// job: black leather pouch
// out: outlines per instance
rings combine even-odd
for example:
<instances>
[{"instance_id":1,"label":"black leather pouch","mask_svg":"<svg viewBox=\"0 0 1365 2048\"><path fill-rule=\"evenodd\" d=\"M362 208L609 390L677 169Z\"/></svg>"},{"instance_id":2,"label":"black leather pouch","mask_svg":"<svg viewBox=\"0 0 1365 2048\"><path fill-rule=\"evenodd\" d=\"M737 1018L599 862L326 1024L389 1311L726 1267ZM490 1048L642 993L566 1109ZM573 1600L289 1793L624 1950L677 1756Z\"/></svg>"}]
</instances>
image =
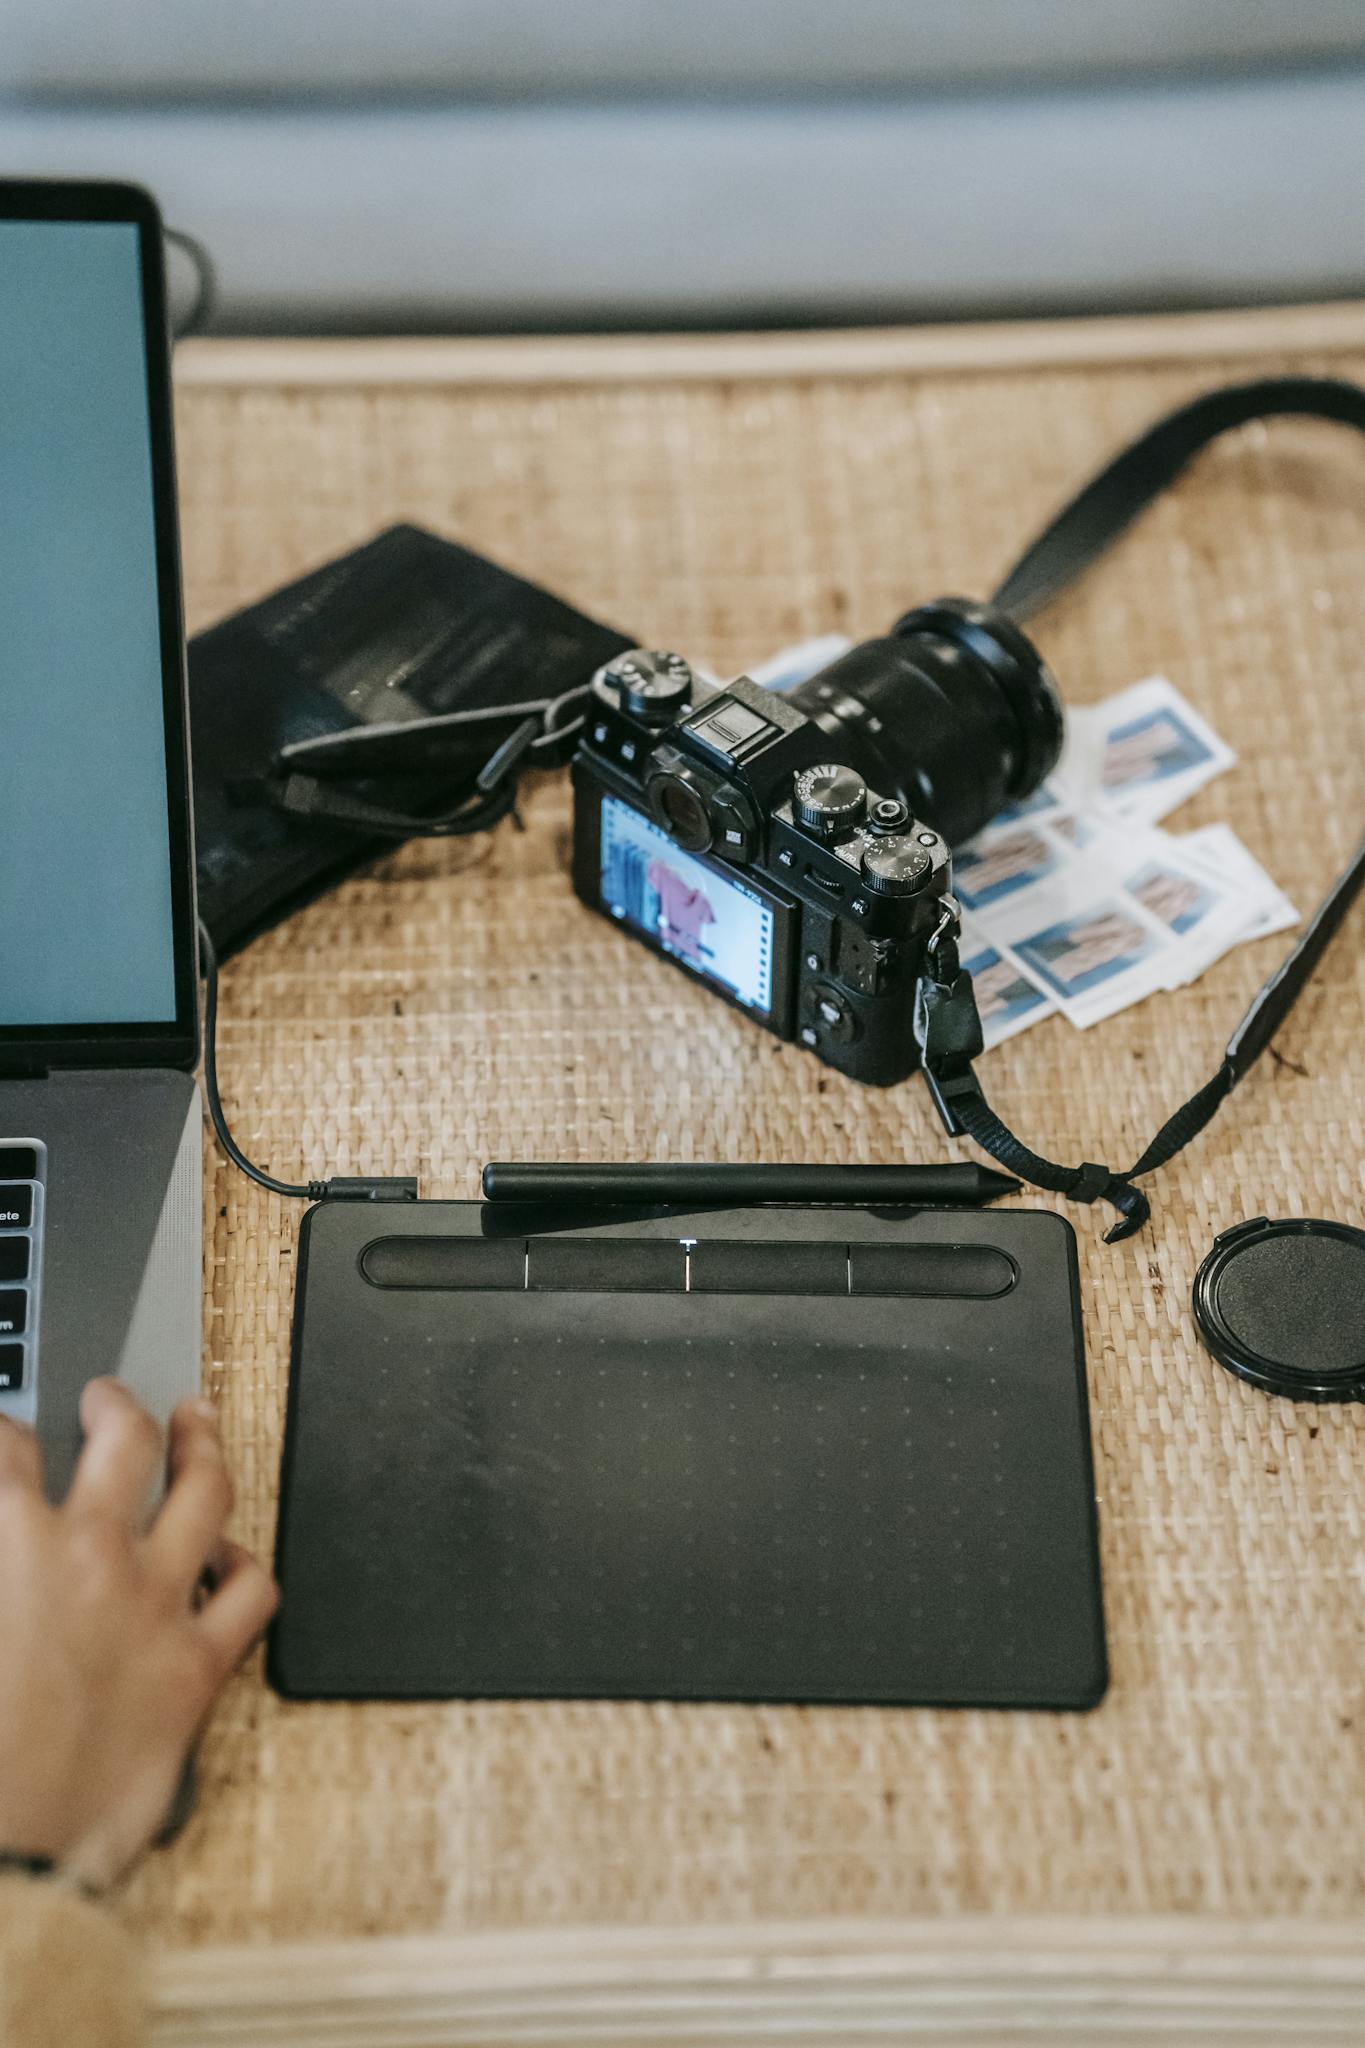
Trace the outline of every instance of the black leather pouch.
<instances>
[{"instance_id":1,"label":"black leather pouch","mask_svg":"<svg viewBox=\"0 0 1365 2048\"><path fill-rule=\"evenodd\" d=\"M199 904L221 958L393 846L397 840L324 815L299 815L282 808L281 749L351 731L359 743L321 750L313 772L371 805L417 816L445 811L467 796L485 759L517 719L512 707L577 688L631 640L477 554L414 526L401 524L196 637L189 650ZM454 713L508 707L508 720L434 734L416 723ZM355 769L365 727L385 728L382 774ZM410 746L400 728L414 725Z\"/></svg>"}]
</instances>

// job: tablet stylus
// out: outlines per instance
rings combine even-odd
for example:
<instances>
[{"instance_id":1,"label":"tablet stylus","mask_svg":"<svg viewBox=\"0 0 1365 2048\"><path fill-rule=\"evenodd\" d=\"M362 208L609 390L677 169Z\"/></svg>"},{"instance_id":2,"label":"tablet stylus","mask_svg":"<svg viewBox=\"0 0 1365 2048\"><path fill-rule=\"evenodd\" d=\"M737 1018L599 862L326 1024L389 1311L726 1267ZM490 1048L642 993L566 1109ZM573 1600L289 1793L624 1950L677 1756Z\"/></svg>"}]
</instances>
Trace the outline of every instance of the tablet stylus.
<instances>
[{"instance_id":1,"label":"tablet stylus","mask_svg":"<svg viewBox=\"0 0 1365 2048\"><path fill-rule=\"evenodd\" d=\"M939 1204L982 1206L1019 1189L1019 1180L972 1162L925 1165L851 1166L670 1162L573 1164L498 1162L485 1166L481 1186L489 1202L536 1201L599 1203L689 1203L741 1205L750 1203Z\"/></svg>"}]
</instances>

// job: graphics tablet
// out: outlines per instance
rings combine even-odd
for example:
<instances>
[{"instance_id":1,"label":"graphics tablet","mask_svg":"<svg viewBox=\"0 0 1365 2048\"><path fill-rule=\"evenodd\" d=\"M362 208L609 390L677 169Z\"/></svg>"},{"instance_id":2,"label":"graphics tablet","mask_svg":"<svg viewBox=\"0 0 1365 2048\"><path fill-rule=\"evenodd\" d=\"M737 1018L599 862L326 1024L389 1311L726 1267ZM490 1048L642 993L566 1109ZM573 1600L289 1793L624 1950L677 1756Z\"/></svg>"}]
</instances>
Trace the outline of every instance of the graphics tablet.
<instances>
[{"instance_id":1,"label":"graphics tablet","mask_svg":"<svg viewBox=\"0 0 1365 2048\"><path fill-rule=\"evenodd\" d=\"M1088 1708L1106 1683L1094 1492L1072 1229L1053 1213L751 1208L726 1211L555 1210L506 1204L327 1202L311 1210L303 1226L278 1556L284 1599L269 1652L272 1682L289 1697L604 1697Z\"/></svg>"}]
</instances>

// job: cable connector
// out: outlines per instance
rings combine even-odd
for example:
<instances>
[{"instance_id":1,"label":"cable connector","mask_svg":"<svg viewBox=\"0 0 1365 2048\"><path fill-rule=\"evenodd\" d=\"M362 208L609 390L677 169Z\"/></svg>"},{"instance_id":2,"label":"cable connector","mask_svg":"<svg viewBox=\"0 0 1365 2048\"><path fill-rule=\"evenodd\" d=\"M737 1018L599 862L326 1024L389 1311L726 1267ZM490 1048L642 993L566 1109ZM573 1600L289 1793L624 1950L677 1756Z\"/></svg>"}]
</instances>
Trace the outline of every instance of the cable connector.
<instances>
[{"instance_id":1,"label":"cable connector","mask_svg":"<svg viewBox=\"0 0 1365 2048\"><path fill-rule=\"evenodd\" d=\"M417 1177L379 1177L371 1176L347 1177L335 1176L326 1181L310 1184L310 1195L317 1201L362 1201L381 1202L388 1201L415 1202L419 1199Z\"/></svg>"}]
</instances>

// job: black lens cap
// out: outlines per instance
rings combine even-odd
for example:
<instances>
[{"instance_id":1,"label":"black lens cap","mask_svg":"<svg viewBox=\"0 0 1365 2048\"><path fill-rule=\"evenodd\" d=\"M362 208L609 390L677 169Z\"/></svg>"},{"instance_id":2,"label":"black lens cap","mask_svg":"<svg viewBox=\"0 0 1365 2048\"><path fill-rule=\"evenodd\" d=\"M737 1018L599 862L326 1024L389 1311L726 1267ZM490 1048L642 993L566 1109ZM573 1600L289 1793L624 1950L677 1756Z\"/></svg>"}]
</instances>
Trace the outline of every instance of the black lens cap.
<instances>
[{"instance_id":1,"label":"black lens cap","mask_svg":"<svg viewBox=\"0 0 1365 2048\"><path fill-rule=\"evenodd\" d=\"M1365 1231L1328 1220L1301 1217L1274 1221L1261 1217L1241 1224L1219 1236L1197 1272L1193 1292L1194 1313L1202 1339L1213 1357L1232 1373L1269 1392L1303 1401L1365 1401Z\"/></svg>"}]
</instances>

